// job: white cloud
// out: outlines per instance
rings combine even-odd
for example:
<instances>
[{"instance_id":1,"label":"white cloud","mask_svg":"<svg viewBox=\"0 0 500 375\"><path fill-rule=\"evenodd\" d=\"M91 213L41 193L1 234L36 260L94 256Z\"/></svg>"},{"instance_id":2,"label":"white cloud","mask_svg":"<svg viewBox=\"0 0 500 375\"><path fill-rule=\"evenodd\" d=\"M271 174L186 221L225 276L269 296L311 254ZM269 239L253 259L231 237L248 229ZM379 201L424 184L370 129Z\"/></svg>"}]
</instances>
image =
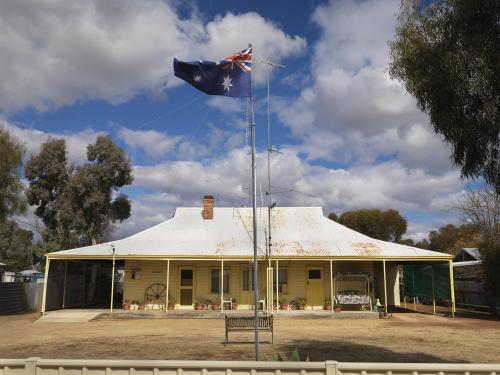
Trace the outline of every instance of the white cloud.
<instances>
[{"instance_id":1,"label":"white cloud","mask_svg":"<svg viewBox=\"0 0 500 375\"><path fill-rule=\"evenodd\" d=\"M27 158L39 153L41 145L50 138L64 139L66 142L67 152L67 156L69 163L74 163L78 164L87 161L86 153L88 144L95 143L96 138L101 135L106 135L106 133L101 131L96 131L92 129L87 129L74 133L62 133L48 132L32 128L19 126L3 120L0 124L6 128L12 136L25 146Z\"/></svg>"},{"instance_id":2,"label":"white cloud","mask_svg":"<svg viewBox=\"0 0 500 375\"><path fill-rule=\"evenodd\" d=\"M437 197L444 199L461 191L464 183L459 181L457 172L452 171L439 176L433 176L420 169L409 170L396 161L387 162L374 166L360 166L347 169L334 169L312 165L302 159L291 150L286 150L285 154L272 158L272 179L277 191L281 191L285 195L277 194L276 198L280 204L289 205L313 204L340 211L367 207L392 208L403 210L419 210L434 209ZM197 201L204 194L219 195L224 202L235 204L240 201L242 196L248 195L247 190L249 179L249 161L248 150L234 149L225 156L204 161L170 161L151 166L136 166L134 172L134 185L154 191L166 192L181 197L182 201ZM266 182L266 154L258 152L258 186Z\"/></svg>"},{"instance_id":3,"label":"white cloud","mask_svg":"<svg viewBox=\"0 0 500 375\"><path fill-rule=\"evenodd\" d=\"M277 25L255 13L219 15L205 25L194 11L186 18L180 18L172 4L158 0L132 1L111 0L57 1L42 0L34 3L15 2L0 2L0 40L2 80L0 84L0 111L13 111L32 106L39 110L46 110L88 99L100 99L115 103L125 102L140 92L149 92L157 98L168 87L182 83L173 76L172 59L176 57L187 60L205 57L220 59L238 50L245 48L249 41L254 42L257 57L266 57L272 55L279 59L301 53L307 45L304 38L286 35Z\"/></svg>"},{"instance_id":4,"label":"white cloud","mask_svg":"<svg viewBox=\"0 0 500 375\"><path fill-rule=\"evenodd\" d=\"M375 166L356 166L349 169L337 169L315 166L300 158L293 149L284 149L284 154L273 157L272 162L273 199L281 206L322 206L325 214L333 210L338 213L348 210L363 208L393 208L401 211L424 212L429 215L450 217L438 203L448 201L463 189L464 183L460 181L458 172L450 171L439 176L432 175L422 169L408 169L398 161L385 162ZM250 204L250 181L248 149L235 149L220 157L196 161L167 161L151 166L135 166L133 187L150 192L133 200L133 217L131 222L125 224L128 233L162 221L168 217L176 206L200 206L202 195L209 194L215 195L217 206L238 206ZM265 195L266 187L266 153L257 153L257 172L258 199L260 204L260 189ZM408 234L413 237L417 231L412 229Z\"/></svg>"},{"instance_id":5,"label":"white cloud","mask_svg":"<svg viewBox=\"0 0 500 375\"><path fill-rule=\"evenodd\" d=\"M148 155L156 160L168 158L175 160L190 160L213 156L214 153L231 150L243 143L243 136L240 131L228 131L220 128L211 123L204 123L199 125L204 127L203 132L204 136L198 136L196 142L194 135L171 135L165 132L161 132L154 130L135 130L123 127L118 128L118 137L121 139L134 151L141 150Z\"/></svg>"},{"instance_id":6,"label":"white cloud","mask_svg":"<svg viewBox=\"0 0 500 375\"><path fill-rule=\"evenodd\" d=\"M175 207L181 204L180 198L178 196L165 193L154 193L152 194L145 194L132 199L131 198L132 208L131 217L125 221L115 225L116 230L112 234L112 238L117 239L125 237L152 226L155 225L172 217Z\"/></svg>"},{"instance_id":7,"label":"white cloud","mask_svg":"<svg viewBox=\"0 0 500 375\"><path fill-rule=\"evenodd\" d=\"M309 159L333 160L344 163L367 164L393 157L409 168L423 168L426 172L437 174L449 171L452 167L449 157L450 149L431 129L425 116L418 110L412 97L404 91L399 82L390 79L388 72L389 53L387 43L395 34L396 18L400 0L376 0L356 2L341 0L318 7L311 18L321 30L321 37L315 45L311 65L311 83L304 88L295 100L282 98L276 107L278 115L284 124L289 127L294 137L301 139L302 143L294 147Z\"/></svg>"},{"instance_id":8,"label":"white cloud","mask_svg":"<svg viewBox=\"0 0 500 375\"><path fill-rule=\"evenodd\" d=\"M284 33L277 24L265 19L254 11L249 13L239 14L228 13L223 16L218 16L211 22L206 25L206 30L208 34L208 43L205 49L205 54L207 58L212 60L227 56L228 49L236 51L246 47L247 43L251 42L253 46L254 57L257 62L263 58L278 62L288 56L292 56L300 54L304 52L306 46L306 42L305 38L298 36L290 36ZM266 78L266 73L264 69L256 69L255 76L256 83L263 83Z\"/></svg>"},{"instance_id":9,"label":"white cloud","mask_svg":"<svg viewBox=\"0 0 500 375\"><path fill-rule=\"evenodd\" d=\"M181 140L183 138L179 136L173 136L154 130L136 130L136 131L123 127L118 130L118 136L129 146L133 149L140 149L144 150L146 154L156 158L164 156L175 149L175 148Z\"/></svg>"}]
</instances>

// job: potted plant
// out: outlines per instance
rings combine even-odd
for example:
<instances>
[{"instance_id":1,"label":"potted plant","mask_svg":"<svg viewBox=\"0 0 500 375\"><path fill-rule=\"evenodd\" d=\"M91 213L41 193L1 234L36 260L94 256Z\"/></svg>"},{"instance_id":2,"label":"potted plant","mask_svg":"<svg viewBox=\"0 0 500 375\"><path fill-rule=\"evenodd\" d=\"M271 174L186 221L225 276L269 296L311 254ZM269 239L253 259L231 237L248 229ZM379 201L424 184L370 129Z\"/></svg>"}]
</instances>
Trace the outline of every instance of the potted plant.
<instances>
[{"instance_id":1,"label":"potted plant","mask_svg":"<svg viewBox=\"0 0 500 375\"><path fill-rule=\"evenodd\" d=\"M324 310L331 310L332 308L331 298L327 298L325 299Z\"/></svg>"},{"instance_id":2,"label":"potted plant","mask_svg":"<svg viewBox=\"0 0 500 375\"><path fill-rule=\"evenodd\" d=\"M198 297L195 301L195 306L194 306L196 310L204 310L204 301L203 299Z\"/></svg>"},{"instance_id":3,"label":"potted plant","mask_svg":"<svg viewBox=\"0 0 500 375\"><path fill-rule=\"evenodd\" d=\"M168 300L168 310L174 310L175 308L175 302L176 302L175 298L174 298L170 296Z\"/></svg>"},{"instance_id":4,"label":"potted plant","mask_svg":"<svg viewBox=\"0 0 500 375\"><path fill-rule=\"evenodd\" d=\"M135 300L134 299L131 303L131 310L138 310L139 308L139 301Z\"/></svg>"},{"instance_id":5,"label":"potted plant","mask_svg":"<svg viewBox=\"0 0 500 375\"><path fill-rule=\"evenodd\" d=\"M141 310L145 310L146 305L144 303L140 303L142 304L139 304L139 308L137 309Z\"/></svg>"},{"instance_id":6,"label":"potted plant","mask_svg":"<svg viewBox=\"0 0 500 375\"><path fill-rule=\"evenodd\" d=\"M124 300L122 305L122 309L125 310L130 310L131 306L130 301L128 300Z\"/></svg>"},{"instance_id":7,"label":"potted plant","mask_svg":"<svg viewBox=\"0 0 500 375\"><path fill-rule=\"evenodd\" d=\"M282 299L281 303L280 305L282 310L287 310L289 309L289 305L287 300L286 299Z\"/></svg>"},{"instance_id":8,"label":"potted plant","mask_svg":"<svg viewBox=\"0 0 500 375\"><path fill-rule=\"evenodd\" d=\"M216 311L220 310L220 304L215 302L212 304L212 309Z\"/></svg>"},{"instance_id":9,"label":"potted plant","mask_svg":"<svg viewBox=\"0 0 500 375\"><path fill-rule=\"evenodd\" d=\"M304 297L300 297L296 300L298 307L299 310L304 310L306 305L306 298Z\"/></svg>"},{"instance_id":10,"label":"potted plant","mask_svg":"<svg viewBox=\"0 0 500 375\"><path fill-rule=\"evenodd\" d=\"M334 312L341 312L342 310L341 306L337 305L336 305L334 310L336 311Z\"/></svg>"}]
</instances>

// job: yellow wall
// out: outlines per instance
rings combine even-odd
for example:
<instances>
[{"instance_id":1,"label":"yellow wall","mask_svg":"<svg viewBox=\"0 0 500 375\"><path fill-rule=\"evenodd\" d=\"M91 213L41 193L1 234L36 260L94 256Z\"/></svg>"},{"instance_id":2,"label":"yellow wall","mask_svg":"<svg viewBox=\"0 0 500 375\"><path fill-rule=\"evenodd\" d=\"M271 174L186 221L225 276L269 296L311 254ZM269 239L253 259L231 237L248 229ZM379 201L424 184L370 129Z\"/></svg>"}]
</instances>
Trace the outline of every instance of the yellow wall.
<instances>
[{"instance_id":1,"label":"yellow wall","mask_svg":"<svg viewBox=\"0 0 500 375\"><path fill-rule=\"evenodd\" d=\"M157 260L145 261L126 260L125 265L124 288L124 300L143 302L146 289L149 285L156 283L166 284L167 270L167 262ZM184 268L194 269L194 286L193 295L194 299L209 299L215 302L220 302L220 294L211 294L210 270L214 268L220 269L221 261L184 261L176 260L170 262L170 277L169 284L170 294L179 304L179 269ZM307 267L322 267L323 289L324 300L330 297L330 261L279 261L279 272L287 268L288 274L288 293L279 293L279 299L288 301L307 296ZM374 291L374 276L378 278L377 286L383 288L383 281L380 274L381 262L341 261L333 261L333 272L366 272L370 274L370 287L372 299L375 303L375 295L384 295L378 291ZM250 262L244 262L224 261L224 270L230 269L229 297L236 299L240 304L240 308L249 308L242 302L242 268L252 266ZM399 287L396 267L387 262L388 290L388 298L390 305L399 301ZM259 290L260 296L264 296L266 289L266 274L267 262L259 262ZM132 270L140 271L140 280L132 280ZM360 285L348 285L349 282L342 282L342 289L355 288ZM271 264L274 269L274 281L276 276L275 261Z\"/></svg>"}]
</instances>

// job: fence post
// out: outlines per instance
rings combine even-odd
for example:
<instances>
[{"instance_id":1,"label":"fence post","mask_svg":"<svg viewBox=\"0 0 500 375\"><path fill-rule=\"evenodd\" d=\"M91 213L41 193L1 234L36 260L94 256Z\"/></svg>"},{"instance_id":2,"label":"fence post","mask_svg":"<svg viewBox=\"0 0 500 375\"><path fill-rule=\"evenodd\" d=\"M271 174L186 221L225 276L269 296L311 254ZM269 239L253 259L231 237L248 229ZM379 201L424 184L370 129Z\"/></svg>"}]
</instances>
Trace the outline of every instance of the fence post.
<instances>
[{"instance_id":1,"label":"fence post","mask_svg":"<svg viewBox=\"0 0 500 375\"><path fill-rule=\"evenodd\" d=\"M25 360L25 375L36 375L36 369L37 361L41 358L35 357L30 357Z\"/></svg>"},{"instance_id":2,"label":"fence post","mask_svg":"<svg viewBox=\"0 0 500 375\"><path fill-rule=\"evenodd\" d=\"M338 363L337 361L327 361L325 362L326 368L326 375L337 375L337 371Z\"/></svg>"}]
</instances>

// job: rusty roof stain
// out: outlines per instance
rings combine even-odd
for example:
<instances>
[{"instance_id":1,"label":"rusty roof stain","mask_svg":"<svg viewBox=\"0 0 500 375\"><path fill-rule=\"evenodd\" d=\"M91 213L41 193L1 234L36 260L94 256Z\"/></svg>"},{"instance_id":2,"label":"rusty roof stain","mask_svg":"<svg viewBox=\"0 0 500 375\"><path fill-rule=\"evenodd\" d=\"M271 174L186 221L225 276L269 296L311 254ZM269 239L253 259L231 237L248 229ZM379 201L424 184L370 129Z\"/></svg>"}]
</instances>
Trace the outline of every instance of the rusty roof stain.
<instances>
[{"instance_id":1,"label":"rusty roof stain","mask_svg":"<svg viewBox=\"0 0 500 375\"><path fill-rule=\"evenodd\" d=\"M178 208L172 218L124 239L102 244L58 252L67 255L110 255L112 250L111 244L116 250L116 255L153 256L172 256L187 257L191 256L208 257L215 256L222 257L240 256L249 258L253 256L253 223L252 208L215 207L213 219L205 221L200 214L201 207ZM325 217L320 207L276 207L272 210L271 221L272 248L271 257L393 257L445 257L443 254L374 239L339 224ZM267 208L258 208L257 213L257 234L259 255L262 256L266 247L266 231L268 224Z\"/></svg>"}]
</instances>

